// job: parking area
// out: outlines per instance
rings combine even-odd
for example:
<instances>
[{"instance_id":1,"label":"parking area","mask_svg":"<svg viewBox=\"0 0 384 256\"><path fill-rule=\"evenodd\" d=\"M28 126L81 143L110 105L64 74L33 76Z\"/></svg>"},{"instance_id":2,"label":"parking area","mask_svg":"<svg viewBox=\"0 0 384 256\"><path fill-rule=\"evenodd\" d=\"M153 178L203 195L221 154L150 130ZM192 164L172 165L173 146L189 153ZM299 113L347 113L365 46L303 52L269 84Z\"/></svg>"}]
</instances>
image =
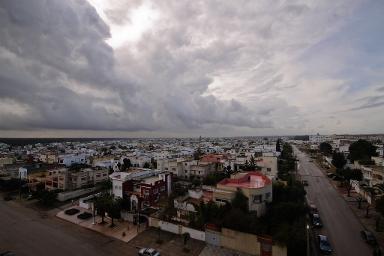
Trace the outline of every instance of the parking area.
<instances>
[{"instance_id":1,"label":"parking area","mask_svg":"<svg viewBox=\"0 0 384 256\"><path fill-rule=\"evenodd\" d=\"M163 231L160 231L154 228L149 228L138 235L130 241L129 240L129 245L137 248L141 248L148 247L153 248L159 251L162 256L179 256L181 255L196 256L200 255L205 246L205 242L193 239L189 239L186 244L187 252L183 251L184 245L182 236ZM162 241L162 243L157 243L158 239Z\"/></svg>"},{"instance_id":2,"label":"parking area","mask_svg":"<svg viewBox=\"0 0 384 256\"><path fill-rule=\"evenodd\" d=\"M138 227L129 222L116 220L114 222L114 226L110 228L111 220L109 217L104 218L105 223L101 224L101 216L95 216L95 224L92 217L86 219L79 219L78 217L80 213L88 212L92 216L91 211L85 209L78 206L71 206L65 210L61 211L56 214L57 217L83 227L103 234L107 236L113 237L122 241L127 242L134 238L139 233L145 230L147 225L142 224L138 230ZM65 212L70 209L76 209L78 212L72 215Z\"/></svg>"}]
</instances>

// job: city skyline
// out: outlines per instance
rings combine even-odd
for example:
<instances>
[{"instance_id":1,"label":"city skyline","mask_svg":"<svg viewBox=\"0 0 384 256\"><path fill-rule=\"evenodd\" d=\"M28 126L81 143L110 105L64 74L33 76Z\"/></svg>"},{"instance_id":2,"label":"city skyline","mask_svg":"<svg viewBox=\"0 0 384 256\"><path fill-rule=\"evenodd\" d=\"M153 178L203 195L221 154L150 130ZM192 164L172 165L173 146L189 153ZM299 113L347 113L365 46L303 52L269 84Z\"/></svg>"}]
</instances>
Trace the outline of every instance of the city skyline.
<instances>
[{"instance_id":1,"label":"city skyline","mask_svg":"<svg viewBox=\"0 0 384 256\"><path fill-rule=\"evenodd\" d=\"M279 1L272 4L268 1L215 2L209 1L179 2L103 0L62 1L56 0L45 3L25 1L1 1L0 8L0 137L192 137L255 136L313 134L360 134L383 133L384 80L383 37L379 32L384 21L381 11L384 3L375 1L309 1Z\"/></svg>"}]
</instances>

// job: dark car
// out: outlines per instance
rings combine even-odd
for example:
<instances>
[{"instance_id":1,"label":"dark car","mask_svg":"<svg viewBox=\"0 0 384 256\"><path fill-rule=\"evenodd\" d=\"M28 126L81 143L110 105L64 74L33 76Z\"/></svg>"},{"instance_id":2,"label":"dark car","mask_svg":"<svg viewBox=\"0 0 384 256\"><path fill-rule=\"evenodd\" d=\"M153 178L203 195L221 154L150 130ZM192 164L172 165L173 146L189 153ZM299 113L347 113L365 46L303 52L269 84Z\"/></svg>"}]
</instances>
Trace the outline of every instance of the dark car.
<instances>
[{"instance_id":1,"label":"dark car","mask_svg":"<svg viewBox=\"0 0 384 256\"><path fill-rule=\"evenodd\" d=\"M160 256L160 253L154 249L152 248L142 248L143 249L140 249L138 254L140 255L138 256Z\"/></svg>"},{"instance_id":2,"label":"dark car","mask_svg":"<svg viewBox=\"0 0 384 256\"><path fill-rule=\"evenodd\" d=\"M321 253L326 254L328 255L332 253L332 248L329 242L327 237L323 235L318 235L319 249Z\"/></svg>"},{"instance_id":3,"label":"dark car","mask_svg":"<svg viewBox=\"0 0 384 256\"><path fill-rule=\"evenodd\" d=\"M370 231L366 230L363 230L360 232L362 237L368 244L375 245L377 244L376 238L375 237Z\"/></svg>"},{"instance_id":4,"label":"dark car","mask_svg":"<svg viewBox=\"0 0 384 256\"><path fill-rule=\"evenodd\" d=\"M312 204L310 204L308 208L309 208L309 213L313 215L314 214L318 213L318 211L316 205Z\"/></svg>"},{"instance_id":5,"label":"dark car","mask_svg":"<svg viewBox=\"0 0 384 256\"><path fill-rule=\"evenodd\" d=\"M322 222L320 218L319 214L316 213L312 215L312 224L314 227L318 227L319 228L323 226Z\"/></svg>"}]
</instances>

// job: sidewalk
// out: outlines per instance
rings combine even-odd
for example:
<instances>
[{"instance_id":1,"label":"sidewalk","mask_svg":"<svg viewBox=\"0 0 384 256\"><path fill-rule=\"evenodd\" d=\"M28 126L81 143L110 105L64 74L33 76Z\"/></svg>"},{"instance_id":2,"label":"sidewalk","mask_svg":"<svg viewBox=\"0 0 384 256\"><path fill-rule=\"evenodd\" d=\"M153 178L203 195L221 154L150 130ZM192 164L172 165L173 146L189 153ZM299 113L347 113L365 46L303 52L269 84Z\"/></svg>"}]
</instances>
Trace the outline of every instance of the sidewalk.
<instances>
[{"instance_id":1,"label":"sidewalk","mask_svg":"<svg viewBox=\"0 0 384 256\"><path fill-rule=\"evenodd\" d=\"M112 237L120 240L126 242L130 241L140 233L146 229L145 224L141 224L141 226L138 233L137 226L129 222L124 221L114 220L115 227L110 227L111 219L107 217L103 218L106 223L100 225L101 219L100 215L95 217L95 224L93 224L93 217L86 220L82 220L76 217L81 213L86 212L92 213L90 211L85 209L78 206L72 206L64 210L60 211L55 216L59 218L83 227L100 233L104 235ZM73 208L80 210L80 212L74 215L68 215L64 213L64 211Z\"/></svg>"},{"instance_id":2,"label":"sidewalk","mask_svg":"<svg viewBox=\"0 0 384 256\"><path fill-rule=\"evenodd\" d=\"M221 247L208 244L204 247L204 248L199 255L200 256L249 256L251 255L247 254L239 252L229 249Z\"/></svg>"}]
</instances>

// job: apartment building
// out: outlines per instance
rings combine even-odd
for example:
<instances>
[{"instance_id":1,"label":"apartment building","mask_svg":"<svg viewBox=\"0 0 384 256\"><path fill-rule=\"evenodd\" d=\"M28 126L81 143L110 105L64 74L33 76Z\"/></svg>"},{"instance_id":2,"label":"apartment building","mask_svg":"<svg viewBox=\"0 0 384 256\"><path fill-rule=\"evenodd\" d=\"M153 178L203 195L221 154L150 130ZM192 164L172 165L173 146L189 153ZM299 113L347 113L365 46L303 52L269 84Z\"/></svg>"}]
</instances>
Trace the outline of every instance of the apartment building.
<instances>
[{"instance_id":1,"label":"apartment building","mask_svg":"<svg viewBox=\"0 0 384 256\"><path fill-rule=\"evenodd\" d=\"M163 171L167 171L171 172L175 176L187 179L191 177L196 177L201 179L205 177L210 173L218 170L222 170L222 164L218 164L213 161L207 158L199 160L186 160L182 158L176 159L164 159L158 161L158 168Z\"/></svg>"},{"instance_id":2,"label":"apartment building","mask_svg":"<svg viewBox=\"0 0 384 256\"><path fill-rule=\"evenodd\" d=\"M58 163L59 159L58 155L55 153L44 153L40 154L38 158L41 162L49 164L53 164Z\"/></svg>"},{"instance_id":3,"label":"apartment building","mask_svg":"<svg viewBox=\"0 0 384 256\"><path fill-rule=\"evenodd\" d=\"M66 168L57 168L59 169L50 170L46 178L45 185L46 190L54 190L58 189L65 190L74 190L82 188L89 186L93 186L103 181L108 180L108 169L104 168L86 168L78 170L70 170Z\"/></svg>"},{"instance_id":4,"label":"apartment building","mask_svg":"<svg viewBox=\"0 0 384 256\"><path fill-rule=\"evenodd\" d=\"M173 175L166 171L146 169L142 168L135 168L127 172L115 172L110 175L112 182L112 192L115 197L128 198L131 200L131 209L143 209L141 208L154 205L159 199L161 195L169 195L171 192L171 176Z\"/></svg>"},{"instance_id":5,"label":"apartment building","mask_svg":"<svg viewBox=\"0 0 384 256\"><path fill-rule=\"evenodd\" d=\"M0 167L5 167L3 166L13 164L15 163L15 159L14 157L10 157L4 156L5 157L0 157Z\"/></svg>"},{"instance_id":6,"label":"apartment building","mask_svg":"<svg viewBox=\"0 0 384 256\"><path fill-rule=\"evenodd\" d=\"M269 178L273 180L277 178L278 172L278 168L277 157L273 156L263 156L255 159L256 165L261 168L261 172Z\"/></svg>"}]
</instances>

